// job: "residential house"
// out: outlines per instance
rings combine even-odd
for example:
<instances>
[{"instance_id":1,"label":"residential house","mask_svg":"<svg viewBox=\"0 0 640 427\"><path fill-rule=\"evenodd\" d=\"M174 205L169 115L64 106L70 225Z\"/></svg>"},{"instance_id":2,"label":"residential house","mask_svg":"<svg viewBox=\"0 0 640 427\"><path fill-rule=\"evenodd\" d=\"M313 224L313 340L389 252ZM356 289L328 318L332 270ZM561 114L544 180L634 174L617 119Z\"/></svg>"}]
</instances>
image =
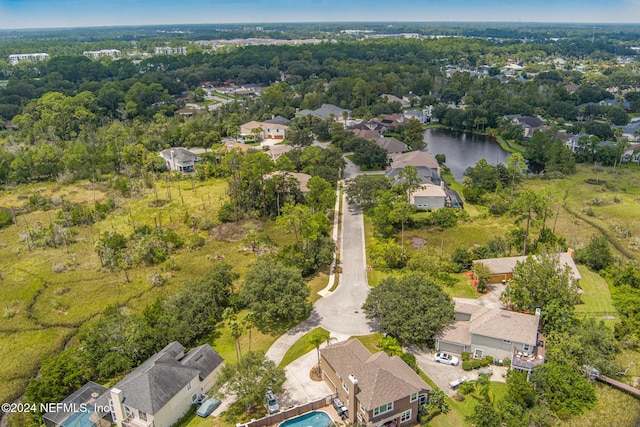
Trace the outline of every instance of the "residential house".
<instances>
[{"instance_id":1,"label":"residential house","mask_svg":"<svg viewBox=\"0 0 640 427\"><path fill-rule=\"evenodd\" d=\"M417 166L417 175L420 180L420 184L426 184L440 186L442 182L442 180L437 170L424 166ZM393 185L397 184L402 181L399 175L403 168L401 167L391 167L384 172L386 176L391 179Z\"/></svg>"},{"instance_id":2,"label":"residential house","mask_svg":"<svg viewBox=\"0 0 640 427\"><path fill-rule=\"evenodd\" d=\"M424 124L430 122L431 112L431 107L427 110L409 110L404 112L404 118L406 122L413 118L417 119L420 123Z\"/></svg>"},{"instance_id":3,"label":"residential house","mask_svg":"<svg viewBox=\"0 0 640 427\"><path fill-rule=\"evenodd\" d=\"M544 337L538 333L540 318L540 309L536 310L535 315L514 312L482 306L463 303L455 301L456 320L452 323L447 325L441 333L436 336L436 350L459 354L465 352L470 353L473 358L483 358L490 355L496 360L510 360L512 368L530 372L536 366L544 362Z\"/></svg>"},{"instance_id":4,"label":"residential house","mask_svg":"<svg viewBox=\"0 0 640 427\"><path fill-rule=\"evenodd\" d=\"M274 124L285 125L290 122L290 120L282 116L278 115L276 116L272 116L272 118L267 120L264 120L263 123Z\"/></svg>"},{"instance_id":5,"label":"residential house","mask_svg":"<svg viewBox=\"0 0 640 427\"><path fill-rule=\"evenodd\" d=\"M399 154L390 156L391 160L391 168L402 168L406 166L425 167L435 170L440 174L440 165L433 155L424 151L413 151L407 153Z\"/></svg>"},{"instance_id":6,"label":"residential house","mask_svg":"<svg viewBox=\"0 0 640 427\"><path fill-rule=\"evenodd\" d=\"M181 109L174 111L174 115L175 117L182 116L187 116L189 117L194 115L198 111L195 109L190 108L188 109Z\"/></svg>"},{"instance_id":7,"label":"residential house","mask_svg":"<svg viewBox=\"0 0 640 427\"><path fill-rule=\"evenodd\" d=\"M379 96L382 98L386 98L387 102L389 103L393 102L397 102L400 103L403 108L408 107L412 104L408 101L391 94L383 94Z\"/></svg>"},{"instance_id":8,"label":"residential house","mask_svg":"<svg viewBox=\"0 0 640 427\"><path fill-rule=\"evenodd\" d=\"M321 358L322 376L324 380L346 406L348 423L366 426L392 426L411 425L416 423L420 404L426 402L431 388L398 356L389 357L384 351L372 354L356 339L332 345L320 350Z\"/></svg>"},{"instance_id":9,"label":"residential house","mask_svg":"<svg viewBox=\"0 0 640 427\"><path fill-rule=\"evenodd\" d=\"M310 115L325 120L333 116L333 121L344 121L343 114L345 111L349 117L352 111L344 109L331 104L322 104L322 106L315 110L301 110L295 113L295 117L304 117Z\"/></svg>"},{"instance_id":10,"label":"residential house","mask_svg":"<svg viewBox=\"0 0 640 427\"><path fill-rule=\"evenodd\" d=\"M542 121L534 117L528 116L523 116L519 114L514 115L508 115L504 117L510 120L515 124L521 126L523 129L523 138L530 138L535 132L535 131L540 129L543 125Z\"/></svg>"},{"instance_id":11,"label":"residential house","mask_svg":"<svg viewBox=\"0 0 640 427\"><path fill-rule=\"evenodd\" d=\"M109 427L112 425L110 411L106 410L109 407L106 398L108 391L106 387L92 382L88 382L78 390L62 401L60 406L56 407L54 411L48 412L43 415L44 423L46 427L63 427L67 426L82 427ZM84 411L80 410L85 407Z\"/></svg>"},{"instance_id":12,"label":"residential house","mask_svg":"<svg viewBox=\"0 0 640 427\"><path fill-rule=\"evenodd\" d=\"M627 148L626 148L623 154L622 159L623 162L636 162L640 164L640 144L636 144Z\"/></svg>"},{"instance_id":13,"label":"residential house","mask_svg":"<svg viewBox=\"0 0 640 427\"><path fill-rule=\"evenodd\" d=\"M414 206L421 209L433 210L442 208L446 206L445 201L447 196L442 185L423 184L416 190L410 193L409 201L410 205Z\"/></svg>"},{"instance_id":14,"label":"residential house","mask_svg":"<svg viewBox=\"0 0 640 427\"><path fill-rule=\"evenodd\" d=\"M276 176L282 176L286 178L290 178L295 180L301 193L305 194L309 192L308 183L312 176L307 174L303 173L284 171L274 171L263 176L263 179L268 180L273 178Z\"/></svg>"},{"instance_id":15,"label":"residential house","mask_svg":"<svg viewBox=\"0 0 640 427\"><path fill-rule=\"evenodd\" d=\"M91 59L99 59L104 57L108 57L114 59L119 59L121 56L121 51L116 49L101 49L103 50L89 51L83 51L83 55Z\"/></svg>"},{"instance_id":16,"label":"residential house","mask_svg":"<svg viewBox=\"0 0 640 427\"><path fill-rule=\"evenodd\" d=\"M261 139L272 139L281 140L285 139L288 126L283 124L269 123L263 122L251 121L240 126L240 135L243 137L258 137Z\"/></svg>"},{"instance_id":17,"label":"residential house","mask_svg":"<svg viewBox=\"0 0 640 427\"><path fill-rule=\"evenodd\" d=\"M222 145L228 150L226 151L238 150L243 152L247 152L253 149L254 150L259 149L259 147L247 144L237 141L227 141Z\"/></svg>"},{"instance_id":18,"label":"residential house","mask_svg":"<svg viewBox=\"0 0 640 427\"><path fill-rule=\"evenodd\" d=\"M354 136L358 138L362 138L370 140L375 140L382 137L382 135L379 131L370 129L365 125L361 125L363 126L353 127L349 129L354 135Z\"/></svg>"},{"instance_id":19,"label":"residential house","mask_svg":"<svg viewBox=\"0 0 640 427\"><path fill-rule=\"evenodd\" d=\"M593 135L582 133L581 134L575 135L570 136L569 138L564 141L565 146L569 148L575 153L580 152L581 148L579 144L580 139L584 137L589 137Z\"/></svg>"},{"instance_id":20,"label":"residential house","mask_svg":"<svg viewBox=\"0 0 640 427\"><path fill-rule=\"evenodd\" d=\"M512 278L514 270L518 262L524 262L527 258L527 256L517 256L515 257L510 257L494 258L474 260L473 263L481 263L488 267L491 273L491 277L488 283L499 283L502 281L508 281ZM581 279L581 275L573 259L573 250L570 248L568 252L563 252L558 254L560 267L563 268L568 265L571 277L576 285Z\"/></svg>"},{"instance_id":21,"label":"residential house","mask_svg":"<svg viewBox=\"0 0 640 427\"><path fill-rule=\"evenodd\" d=\"M384 114L379 117L371 120L369 122L377 124L383 126L385 130L395 130L399 126L404 123L405 123L405 119L403 115L399 114Z\"/></svg>"},{"instance_id":22,"label":"residential house","mask_svg":"<svg viewBox=\"0 0 640 427\"><path fill-rule=\"evenodd\" d=\"M207 393L213 386L215 377L222 365L223 359L208 344L194 348L185 354L185 349L179 342L172 342L150 358L111 388L108 394L108 403L111 407L113 422L119 427L170 427L187 412L200 396Z\"/></svg>"},{"instance_id":23,"label":"residential house","mask_svg":"<svg viewBox=\"0 0 640 427\"><path fill-rule=\"evenodd\" d=\"M195 172L195 163L201 161L200 157L196 154L182 147L175 147L173 148L166 149L160 152L160 156L165 160L167 168L171 171L177 171L185 173Z\"/></svg>"},{"instance_id":24,"label":"residential house","mask_svg":"<svg viewBox=\"0 0 640 427\"><path fill-rule=\"evenodd\" d=\"M377 145L385 150L389 154L400 154L405 152L409 148L403 142L393 137L381 137L373 140Z\"/></svg>"},{"instance_id":25,"label":"residential house","mask_svg":"<svg viewBox=\"0 0 640 427\"><path fill-rule=\"evenodd\" d=\"M294 149L291 145L286 145L280 144L282 145L272 145L268 146L268 151L265 152L271 157L271 158L274 162L282 155Z\"/></svg>"}]
</instances>

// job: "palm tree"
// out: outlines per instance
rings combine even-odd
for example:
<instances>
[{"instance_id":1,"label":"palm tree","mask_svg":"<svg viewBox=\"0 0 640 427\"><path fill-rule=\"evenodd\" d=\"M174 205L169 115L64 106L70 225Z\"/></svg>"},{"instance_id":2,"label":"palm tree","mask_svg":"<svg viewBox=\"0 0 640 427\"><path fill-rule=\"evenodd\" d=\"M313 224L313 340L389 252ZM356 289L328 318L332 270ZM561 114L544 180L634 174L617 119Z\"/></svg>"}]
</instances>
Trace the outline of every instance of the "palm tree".
<instances>
[{"instance_id":1,"label":"palm tree","mask_svg":"<svg viewBox=\"0 0 640 427\"><path fill-rule=\"evenodd\" d=\"M322 343L330 340L330 332L323 330L319 330L308 337L307 340L309 346L316 348L318 361L316 372L321 375L321 367L320 354L319 350Z\"/></svg>"},{"instance_id":2,"label":"palm tree","mask_svg":"<svg viewBox=\"0 0 640 427\"><path fill-rule=\"evenodd\" d=\"M477 379L475 383L478 390L480 394L486 402L491 403L493 402L494 398L493 392L490 389L490 376L487 374L480 374Z\"/></svg>"},{"instance_id":3,"label":"palm tree","mask_svg":"<svg viewBox=\"0 0 640 427\"><path fill-rule=\"evenodd\" d=\"M251 350L251 345L252 329L254 328L255 324L255 313L252 311L247 311L247 312L243 318L242 323L245 329L248 330L248 336L249 340L248 345L248 352L252 351Z\"/></svg>"},{"instance_id":4,"label":"palm tree","mask_svg":"<svg viewBox=\"0 0 640 427\"><path fill-rule=\"evenodd\" d=\"M239 340L243 332L243 329L240 323L236 320L232 320L229 324L229 328L232 337L234 341L234 346L236 354L236 359L239 363L241 357L241 353L240 342Z\"/></svg>"}]
</instances>

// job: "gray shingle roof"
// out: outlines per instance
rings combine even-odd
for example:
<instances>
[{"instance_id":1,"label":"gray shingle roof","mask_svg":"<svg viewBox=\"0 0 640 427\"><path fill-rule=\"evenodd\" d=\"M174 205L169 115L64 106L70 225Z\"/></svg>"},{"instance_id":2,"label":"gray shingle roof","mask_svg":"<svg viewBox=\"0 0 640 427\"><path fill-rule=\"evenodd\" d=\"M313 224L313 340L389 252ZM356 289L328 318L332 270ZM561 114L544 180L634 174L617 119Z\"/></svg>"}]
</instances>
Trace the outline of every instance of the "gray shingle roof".
<instances>
[{"instance_id":1,"label":"gray shingle roof","mask_svg":"<svg viewBox=\"0 0 640 427\"><path fill-rule=\"evenodd\" d=\"M173 148L165 149L160 154L163 158L169 161L173 158L176 162L183 162L198 161L199 157L194 153L191 152L184 148L178 147Z\"/></svg>"},{"instance_id":2,"label":"gray shingle roof","mask_svg":"<svg viewBox=\"0 0 640 427\"><path fill-rule=\"evenodd\" d=\"M369 410L386 403L404 398L418 392L432 389L403 361L397 356L389 357L385 352L379 352L372 355L362 344L359 340L355 339L329 346L321 350L323 356L339 377L347 381L350 374L355 376L358 381L359 391L357 395L358 400Z\"/></svg>"},{"instance_id":3,"label":"gray shingle roof","mask_svg":"<svg viewBox=\"0 0 640 427\"><path fill-rule=\"evenodd\" d=\"M382 137L375 140L375 143L389 153L402 153L406 151L408 147L403 142L393 137Z\"/></svg>"},{"instance_id":4,"label":"gray shingle roof","mask_svg":"<svg viewBox=\"0 0 640 427\"><path fill-rule=\"evenodd\" d=\"M204 378L210 374L214 369L222 363L222 358L210 346L206 345L194 348L185 355L184 352L185 348L178 342L172 342L160 351L152 356L113 387L121 390L126 405L150 414L156 413L193 379L197 377Z\"/></svg>"}]
</instances>

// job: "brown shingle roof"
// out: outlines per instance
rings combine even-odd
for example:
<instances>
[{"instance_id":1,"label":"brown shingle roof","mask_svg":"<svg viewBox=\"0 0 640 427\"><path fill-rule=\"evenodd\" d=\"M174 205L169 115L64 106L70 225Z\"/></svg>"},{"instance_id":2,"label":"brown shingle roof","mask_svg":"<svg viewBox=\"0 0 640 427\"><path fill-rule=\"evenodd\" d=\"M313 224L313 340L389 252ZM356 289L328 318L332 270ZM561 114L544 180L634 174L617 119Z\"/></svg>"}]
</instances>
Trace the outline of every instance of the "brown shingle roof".
<instances>
[{"instance_id":1,"label":"brown shingle roof","mask_svg":"<svg viewBox=\"0 0 640 427\"><path fill-rule=\"evenodd\" d=\"M321 350L323 356L339 377L347 382L349 375L353 375L358 381L359 391L357 395L359 401L369 410L389 402L396 401L421 391L432 389L403 361L397 356L389 357L385 352L379 352L372 355L362 344L359 340L355 339L332 345Z\"/></svg>"},{"instance_id":2,"label":"brown shingle roof","mask_svg":"<svg viewBox=\"0 0 640 427\"><path fill-rule=\"evenodd\" d=\"M307 174L303 173L284 171L275 171L268 174L264 175L263 179L268 179L272 178L277 175L288 176L295 178L299 183L300 192L305 193L309 192L308 183L312 176Z\"/></svg>"},{"instance_id":3,"label":"brown shingle roof","mask_svg":"<svg viewBox=\"0 0 640 427\"><path fill-rule=\"evenodd\" d=\"M432 169L439 170L439 165L437 161L434 156L426 152L420 151L413 151L411 152L405 153L392 156L391 168L402 168L406 166L417 166L415 167L423 166L428 167Z\"/></svg>"},{"instance_id":4,"label":"brown shingle roof","mask_svg":"<svg viewBox=\"0 0 640 427\"><path fill-rule=\"evenodd\" d=\"M487 266L490 270L492 274L501 274L512 273L515 267L518 262L524 262L527 258L527 256L520 256L516 257L507 257L483 259L473 261L473 263L481 263ZM558 253L560 266L568 265L570 267L572 276L574 280L581 280L581 275L573 259L568 252Z\"/></svg>"}]
</instances>

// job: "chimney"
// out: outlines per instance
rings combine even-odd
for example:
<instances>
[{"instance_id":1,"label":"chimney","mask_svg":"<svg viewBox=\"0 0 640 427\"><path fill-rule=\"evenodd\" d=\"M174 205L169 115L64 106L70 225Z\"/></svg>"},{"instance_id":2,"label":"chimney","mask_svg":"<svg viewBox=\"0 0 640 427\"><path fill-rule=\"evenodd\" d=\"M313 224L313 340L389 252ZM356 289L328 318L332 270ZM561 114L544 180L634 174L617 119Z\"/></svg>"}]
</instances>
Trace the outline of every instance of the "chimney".
<instances>
[{"instance_id":1,"label":"chimney","mask_svg":"<svg viewBox=\"0 0 640 427\"><path fill-rule=\"evenodd\" d=\"M118 427L122 427L125 419L125 414L126 414L123 403L124 398L123 394L121 390L113 387L110 391L110 397L113 404L113 415L115 419L113 420Z\"/></svg>"},{"instance_id":2,"label":"chimney","mask_svg":"<svg viewBox=\"0 0 640 427\"><path fill-rule=\"evenodd\" d=\"M356 396L359 390L357 377L351 373L348 378L352 385L349 388L349 394L348 413L350 418L352 422L356 422L357 418L356 418L358 411L358 406L356 403Z\"/></svg>"}]
</instances>

